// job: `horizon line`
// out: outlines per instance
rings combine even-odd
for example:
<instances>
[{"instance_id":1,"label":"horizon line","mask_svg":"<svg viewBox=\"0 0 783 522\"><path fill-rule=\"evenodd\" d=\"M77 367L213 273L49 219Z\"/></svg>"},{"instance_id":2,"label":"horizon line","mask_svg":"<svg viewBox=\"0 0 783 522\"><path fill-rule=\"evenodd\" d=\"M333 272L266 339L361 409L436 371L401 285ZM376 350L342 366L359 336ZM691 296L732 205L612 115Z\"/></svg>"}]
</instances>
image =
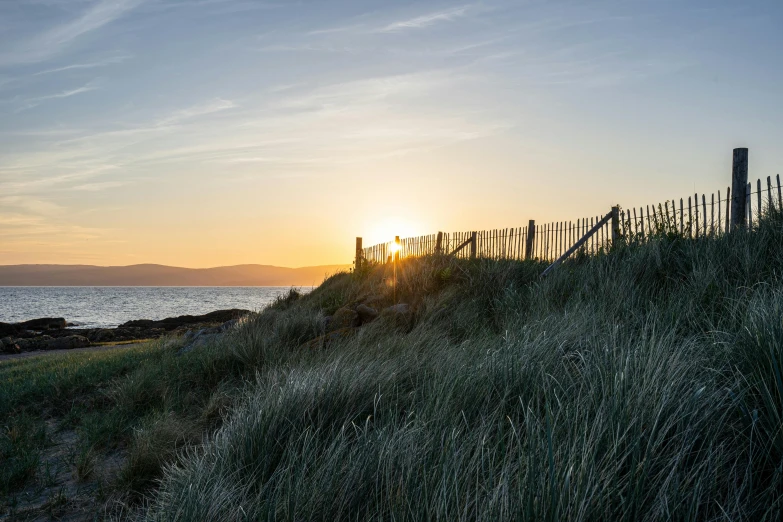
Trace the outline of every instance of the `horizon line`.
<instances>
[{"instance_id":1,"label":"horizon line","mask_svg":"<svg viewBox=\"0 0 783 522\"><path fill-rule=\"evenodd\" d=\"M0 268L13 267L28 267L39 266L62 267L79 267L102 268L125 268L145 266L151 266L189 270L208 270L222 268L230 268L254 266L260 267L281 268L293 270L308 268L335 267L352 266L352 263L336 263L309 265L294 267L256 263L245 263L233 265L224 265L205 267L191 267L161 264L162 263L138 263L127 265L104 265L82 264L37 263L0 264Z\"/></svg>"}]
</instances>

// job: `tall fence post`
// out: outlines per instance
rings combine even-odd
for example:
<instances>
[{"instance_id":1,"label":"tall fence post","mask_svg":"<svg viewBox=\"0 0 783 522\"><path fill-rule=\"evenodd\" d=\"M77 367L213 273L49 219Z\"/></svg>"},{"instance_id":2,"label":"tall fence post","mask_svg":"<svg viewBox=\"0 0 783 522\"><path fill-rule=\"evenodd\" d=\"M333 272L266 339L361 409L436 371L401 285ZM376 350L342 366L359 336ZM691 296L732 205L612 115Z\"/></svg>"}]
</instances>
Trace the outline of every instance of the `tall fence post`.
<instances>
[{"instance_id":1,"label":"tall fence post","mask_svg":"<svg viewBox=\"0 0 783 522\"><path fill-rule=\"evenodd\" d=\"M536 229L535 220L530 219L528 226L526 242L525 251L525 259L529 260L533 258L533 246L534 248L535 231Z\"/></svg>"},{"instance_id":2,"label":"tall fence post","mask_svg":"<svg viewBox=\"0 0 783 522\"><path fill-rule=\"evenodd\" d=\"M362 263L363 256L362 245L362 237L356 237L355 265L355 271L360 270Z\"/></svg>"},{"instance_id":3,"label":"tall fence post","mask_svg":"<svg viewBox=\"0 0 783 522\"><path fill-rule=\"evenodd\" d=\"M477 232L472 232L471 236L470 251L470 255L471 259L475 259L477 255Z\"/></svg>"},{"instance_id":4,"label":"tall fence post","mask_svg":"<svg viewBox=\"0 0 783 522\"><path fill-rule=\"evenodd\" d=\"M731 231L746 224L746 188L748 181L748 148L735 148L733 152L732 185L731 224Z\"/></svg>"},{"instance_id":5,"label":"tall fence post","mask_svg":"<svg viewBox=\"0 0 783 522\"><path fill-rule=\"evenodd\" d=\"M443 232L439 231L437 235L436 245L435 252L436 254L440 254L443 253Z\"/></svg>"},{"instance_id":6,"label":"tall fence post","mask_svg":"<svg viewBox=\"0 0 783 522\"><path fill-rule=\"evenodd\" d=\"M619 210L619 206L613 206L611 209L611 222L612 244L612 248L618 243L620 235L620 225Z\"/></svg>"}]
</instances>

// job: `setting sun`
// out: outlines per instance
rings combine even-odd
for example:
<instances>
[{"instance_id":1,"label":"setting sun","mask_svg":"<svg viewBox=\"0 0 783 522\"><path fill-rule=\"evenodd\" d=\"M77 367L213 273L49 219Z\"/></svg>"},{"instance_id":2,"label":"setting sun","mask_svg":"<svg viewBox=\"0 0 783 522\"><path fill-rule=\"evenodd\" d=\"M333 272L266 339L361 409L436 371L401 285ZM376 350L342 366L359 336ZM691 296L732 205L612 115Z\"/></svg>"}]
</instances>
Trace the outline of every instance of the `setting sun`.
<instances>
[{"instance_id":1,"label":"setting sun","mask_svg":"<svg viewBox=\"0 0 783 522\"><path fill-rule=\"evenodd\" d=\"M389 218L383 218L374 224L370 224L367 234L363 237L364 245L367 246L394 241L395 237L399 236L400 238L411 237L426 234L430 232L429 228L416 224L410 219L397 217L393 218Z\"/></svg>"}]
</instances>

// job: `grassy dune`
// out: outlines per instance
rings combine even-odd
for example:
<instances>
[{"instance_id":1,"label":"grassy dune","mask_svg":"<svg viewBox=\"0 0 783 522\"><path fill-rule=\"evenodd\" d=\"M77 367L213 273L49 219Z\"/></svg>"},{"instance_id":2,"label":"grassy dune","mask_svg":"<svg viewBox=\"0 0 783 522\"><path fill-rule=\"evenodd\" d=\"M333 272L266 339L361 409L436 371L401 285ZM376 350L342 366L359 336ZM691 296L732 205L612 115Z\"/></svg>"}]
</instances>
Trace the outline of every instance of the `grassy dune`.
<instances>
[{"instance_id":1,"label":"grassy dune","mask_svg":"<svg viewBox=\"0 0 783 522\"><path fill-rule=\"evenodd\" d=\"M714 240L685 240L663 234L651 244L627 246L611 254L575 260L541 282L539 264L431 258L401 262L397 296L417 310L411 330L380 320L362 328L357 335L320 352L296 350L300 343L318 332L322 308L378 295L389 297L386 266L333 277L311 295L261 315L245 326L228 350L259 370L223 426L202 447L186 452L179 463L168 468L151 504L141 517L148 520L473 520L524 519L531 520L780 519L782 506L783 322L783 223L779 216L766 219L757 230Z\"/></svg>"},{"instance_id":2,"label":"grassy dune","mask_svg":"<svg viewBox=\"0 0 783 522\"><path fill-rule=\"evenodd\" d=\"M368 267L359 273L335 275L306 297L293 293L229 333L218 343L177 358L174 340L132 349L103 361L0 366L0 380L40 372L39 385L16 384L1 394L0 418L18 422L44 410L63 425L72 410L67 397L95 397L91 412L103 432L82 417L72 421L84 446L100 456L114 448L123 454L122 469L96 500L96 512L143 520L606 520L779 520L783 505L783 217L769 215L757 228L716 239L687 240L662 232L649 244L627 244L611 253L573 259L541 281L542 264L432 257L399 263L396 299L412 306L411 318L384 316L322 349L305 349L301 345L323 333L323 317L341 306L374 299L379 307L393 303L389 266ZM75 368L83 363L92 380L81 381ZM2 492L9 498L20 488L5 481Z\"/></svg>"}]
</instances>

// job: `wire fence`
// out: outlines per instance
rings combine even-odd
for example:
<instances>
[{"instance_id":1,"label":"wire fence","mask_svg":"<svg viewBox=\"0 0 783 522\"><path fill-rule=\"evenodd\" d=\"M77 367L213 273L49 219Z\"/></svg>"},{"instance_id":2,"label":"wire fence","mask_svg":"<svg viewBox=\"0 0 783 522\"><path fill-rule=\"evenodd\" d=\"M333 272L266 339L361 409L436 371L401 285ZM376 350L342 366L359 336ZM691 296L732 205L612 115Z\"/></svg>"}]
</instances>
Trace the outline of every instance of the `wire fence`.
<instances>
[{"instance_id":1,"label":"wire fence","mask_svg":"<svg viewBox=\"0 0 783 522\"><path fill-rule=\"evenodd\" d=\"M536 225L533 220L527 226L488 230L441 233L390 241L362 249L361 254L364 260L377 263L390 262L395 251L403 258L443 253L462 258L510 259L514 260L533 259L551 261L559 258L600 221L603 215L568 221L562 221ZM625 241L644 241L656 235L672 233L691 238L710 237L726 233L730 229L732 196L730 186L724 194L699 194L655 204L619 210L617 237ZM774 178L767 177L765 186L759 178L755 184L747 183L745 195L746 223L751 224L758 221L766 208L773 207L783 210L783 197L780 176ZM613 238L612 222L606 221L578 250L589 255L611 248Z\"/></svg>"}]
</instances>

